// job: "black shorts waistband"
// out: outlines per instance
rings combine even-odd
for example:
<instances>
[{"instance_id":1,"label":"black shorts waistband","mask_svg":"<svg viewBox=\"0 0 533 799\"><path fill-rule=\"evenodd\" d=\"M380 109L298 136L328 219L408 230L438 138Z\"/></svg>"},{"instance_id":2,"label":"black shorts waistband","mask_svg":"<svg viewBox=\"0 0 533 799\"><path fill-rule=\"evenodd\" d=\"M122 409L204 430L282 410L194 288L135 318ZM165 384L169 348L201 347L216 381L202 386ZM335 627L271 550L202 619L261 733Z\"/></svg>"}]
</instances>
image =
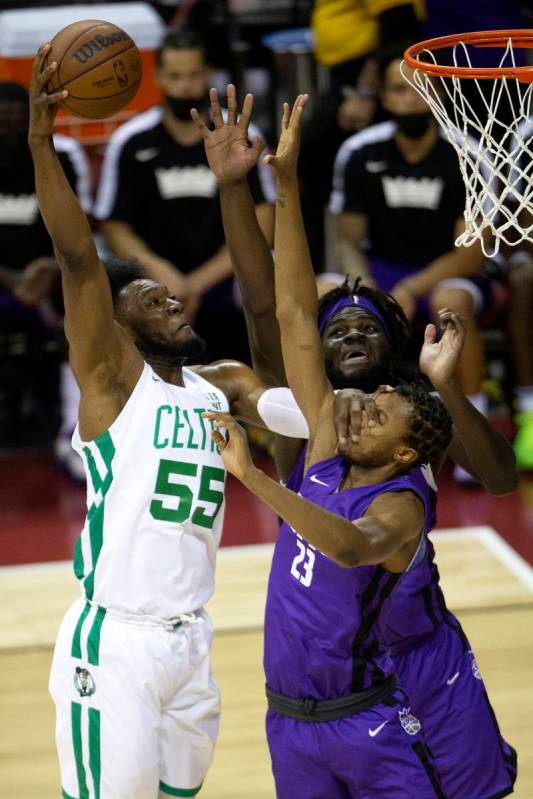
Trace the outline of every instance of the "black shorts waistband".
<instances>
[{"instance_id":1,"label":"black shorts waistband","mask_svg":"<svg viewBox=\"0 0 533 799\"><path fill-rule=\"evenodd\" d=\"M269 709L279 714L299 721L310 722L322 722L331 721L358 714L380 703L391 704L396 704L393 694L397 686L397 679L395 675L391 675L382 682L363 691L353 693L332 699L318 700L313 698L297 699L273 692L266 686L266 693Z\"/></svg>"}]
</instances>

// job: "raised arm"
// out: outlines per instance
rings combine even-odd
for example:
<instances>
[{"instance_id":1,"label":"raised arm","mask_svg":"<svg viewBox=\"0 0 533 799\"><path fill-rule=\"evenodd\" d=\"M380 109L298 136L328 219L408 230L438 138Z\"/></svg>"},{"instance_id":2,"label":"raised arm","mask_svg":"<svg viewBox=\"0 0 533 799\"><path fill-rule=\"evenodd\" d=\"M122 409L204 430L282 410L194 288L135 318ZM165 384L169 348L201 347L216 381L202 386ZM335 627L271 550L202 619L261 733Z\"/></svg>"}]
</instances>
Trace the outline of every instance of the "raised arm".
<instances>
[{"instance_id":1,"label":"raised arm","mask_svg":"<svg viewBox=\"0 0 533 799\"><path fill-rule=\"evenodd\" d=\"M39 50L33 66L30 100L29 144L34 164L36 190L40 211L53 243L56 257L61 269L65 312L65 330L69 342L71 363L82 392L82 405L86 392L92 392L94 399L100 399L100 388L109 380L114 380L116 385L121 384L121 375L128 375L125 384L135 385L142 369L142 360L114 321L111 293L105 269L98 257L88 221L66 177L54 148L52 134L58 101L69 95L65 90L48 96L45 90L46 83L57 67L55 61L46 67L46 58L51 45L45 44ZM100 408L99 413L105 429L107 419L118 411L117 403L111 403L113 407ZM90 421L85 427L91 434L95 428Z\"/></svg>"},{"instance_id":2,"label":"raised arm","mask_svg":"<svg viewBox=\"0 0 533 799\"><path fill-rule=\"evenodd\" d=\"M268 220L258 217L247 177L248 172L256 166L265 144L258 138L254 138L251 147L248 142L248 132L253 106L253 97L250 93L245 96L240 117L238 113L235 87L231 83L227 88L228 117L223 119L216 89L210 89L211 110L214 126L214 130L209 130L199 113L193 109L192 116L203 137L208 162L218 181L225 236L233 268L241 289L248 330L250 349L254 368L266 383L285 385L285 380L278 327L275 315L274 270L272 255L265 236Z\"/></svg>"},{"instance_id":3,"label":"raised arm","mask_svg":"<svg viewBox=\"0 0 533 799\"><path fill-rule=\"evenodd\" d=\"M276 312L280 327L283 357L289 385L308 423L312 445L316 444L319 428L321 446L328 450L332 441L331 455L337 442L333 422L334 391L326 376L317 321L318 311L317 290L302 219L297 178L297 165L302 117L307 95L299 95L290 114L288 104L284 104L281 136L275 156L269 155L264 159L275 169L277 180L275 243L275 268ZM313 461L319 453L313 452ZM319 457L326 457L322 451Z\"/></svg>"},{"instance_id":4,"label":"raised arm","mask_svg":"<svg viewBox=\"0 0 533 799\"><path fill-rule=\"evenodd\" d=\"M420 357L420 367L430 380L450 413L454 426L454 435L448 453L450 457L480 481L483 486L489 493L497 495L509 493L516 488L518 480L515 458L512 446L468 400L461 389L457 377L457 367L466 333L465 321L458 315L448 309L442 309L438 314L444 330L442 338L436 342L436 327L432 324L427 326L424 343Z\"/></svg>"}]
</instances>

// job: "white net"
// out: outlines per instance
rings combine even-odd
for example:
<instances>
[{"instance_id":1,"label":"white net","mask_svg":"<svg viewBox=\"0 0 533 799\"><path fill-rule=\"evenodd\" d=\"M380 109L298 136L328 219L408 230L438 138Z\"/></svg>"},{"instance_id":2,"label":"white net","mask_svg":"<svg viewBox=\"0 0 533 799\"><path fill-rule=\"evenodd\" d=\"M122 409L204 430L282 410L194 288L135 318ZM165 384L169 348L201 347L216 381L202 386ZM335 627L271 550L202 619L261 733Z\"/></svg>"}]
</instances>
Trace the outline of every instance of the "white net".
<instances>
[{"instance_id":1,"label":"white net","mask_svg":"<svg viewBox=\"0 0 533 799\"><path fill-rule=\"evenodd\" d=\"M422 67L412 71L403 61L402 74L426 101L457 153L466 189L465 232L456 240L456 245L469 246L479 240L485 254L490 257L499 251L501 243L516 246L525 241L533 242L533 83L520 82L516 77L494 77L484 79L435 75L424 72L423 64L437 64L435 53L425 48L416 56ZM454 67L472 67L470 46L461 41L452 48ZM510 37L495 67L516 67L512 38Z\"/></svg>"}]
</instances>

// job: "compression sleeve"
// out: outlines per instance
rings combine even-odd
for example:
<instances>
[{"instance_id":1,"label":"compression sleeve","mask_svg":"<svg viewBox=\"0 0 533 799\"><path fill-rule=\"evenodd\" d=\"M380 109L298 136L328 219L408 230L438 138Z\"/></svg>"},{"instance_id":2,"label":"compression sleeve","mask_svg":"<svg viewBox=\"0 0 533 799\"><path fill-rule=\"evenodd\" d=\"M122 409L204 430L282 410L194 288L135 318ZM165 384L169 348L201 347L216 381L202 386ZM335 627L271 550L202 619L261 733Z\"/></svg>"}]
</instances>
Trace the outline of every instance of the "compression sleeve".
<instances>
[{"instance_id":1,"label":"compression sleeve","mask_svg":"<svg viewBox=\"0 0 533 799\"><path fill-rule=\"evenodd\" d=\"M308 425L299 407L296 402L290 389L281 387L266 390L258 400L257 410L266 427L273 432L292 438L307 439L309 435Z\"/></svg>"}]
</instances>

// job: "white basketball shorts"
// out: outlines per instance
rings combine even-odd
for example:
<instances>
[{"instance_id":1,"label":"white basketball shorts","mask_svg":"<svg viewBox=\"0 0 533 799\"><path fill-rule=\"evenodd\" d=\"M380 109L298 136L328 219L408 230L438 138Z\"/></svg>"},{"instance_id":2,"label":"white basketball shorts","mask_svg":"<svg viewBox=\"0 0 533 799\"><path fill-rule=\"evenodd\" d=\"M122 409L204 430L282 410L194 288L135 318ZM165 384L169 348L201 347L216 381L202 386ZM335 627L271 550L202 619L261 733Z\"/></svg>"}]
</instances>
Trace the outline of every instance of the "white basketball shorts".
<instances>
[{"instance_id":1,"label":"white basketball shorts","mask_svg":"<svg viewBox=\"0 0 533 799\"><path fill-rule=\"evenodd\" d=\"M208 615L203 611L196 615L203 621L194 623L183 622L179 627L156 622L111 616L105 609L91 606L80 598L67 612L60 627L54 652L49 688L56 707L56 739L64 799L155 799L168 796L191 797L199 791L212 759L219 723L220 697L218 688L211 675L210 657L212 626Z\"/></svg>"}]
</instances>

